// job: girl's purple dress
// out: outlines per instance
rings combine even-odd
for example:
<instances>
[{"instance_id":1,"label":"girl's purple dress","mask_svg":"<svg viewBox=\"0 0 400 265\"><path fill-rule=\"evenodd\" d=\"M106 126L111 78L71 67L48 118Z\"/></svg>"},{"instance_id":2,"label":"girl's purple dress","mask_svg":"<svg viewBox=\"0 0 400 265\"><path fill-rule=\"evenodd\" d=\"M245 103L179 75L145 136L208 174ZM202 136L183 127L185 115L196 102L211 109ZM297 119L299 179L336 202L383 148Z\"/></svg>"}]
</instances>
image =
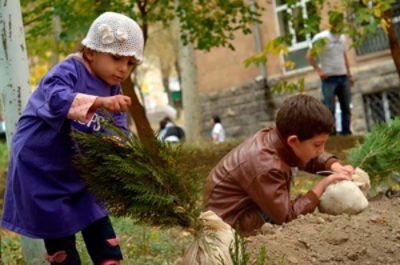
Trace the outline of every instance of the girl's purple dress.
<instances>
[{"instance_id":1,"label":"girl's purple dress","mask_svg":"<svg viewBox=\"0 0 400 265\"><path fill-rule=\"evenodd\" d=\"M70 134L72 127L90 133L103 130L100 126L101 112L96 112L91 121L85 124L81 122L68 119L67 115L76 94L81 93L99 96L110 96L120 94L120 86L111 86L91 74L78 58L71 56L48 72L32 95L18 123L12 143L2 218L2 226L8 229L29 237L47 239L65 237L76 233L95 221L107 215L107 211L100 202L88 192L87 186L72 164L73 144ZM113 114L117 125L127 132L125 124L126 118L125 113Z\"/></svg>"}]
</instances>

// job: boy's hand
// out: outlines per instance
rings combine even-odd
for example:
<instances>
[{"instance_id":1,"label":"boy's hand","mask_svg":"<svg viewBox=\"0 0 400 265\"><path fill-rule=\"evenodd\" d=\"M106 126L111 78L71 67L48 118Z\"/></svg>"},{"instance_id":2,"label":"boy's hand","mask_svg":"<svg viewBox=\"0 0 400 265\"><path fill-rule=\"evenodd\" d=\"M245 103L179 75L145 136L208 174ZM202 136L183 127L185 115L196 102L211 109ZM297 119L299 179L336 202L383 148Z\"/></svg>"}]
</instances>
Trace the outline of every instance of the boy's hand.
<instances>
[{"instance_id":1,"label":"boy's hand","mask_svg":"<svg viewBox=\"0 0 400 265\"><path fill-rule=\"evenodd\" d=\"M320 198L322 194L329 185L336 182L346 180L351 180L352 178L352 176L348 174L339 173L335 173L333 174L328 176L323 179L316 184L312 189L318 198Z\"/></svg>"},{"instance_id":2,"label":"boy's hand","mask_svg":"<svg viewBox=\"0 0 400 265\"><path fill-rule=\"evenodd\" d=\"M131 100L128 96L120 95L115 95L117 96L103 97L97 97L95 102L92 107L93 108L97 109L98 108L102 108L108 111L116 113L119 112L126 112L131 104Z\"/></svg>"},{"instance_id":3,"label":"boy's hand","mask_svg":"<svg viewBox=\"0 0 400 265\"><path fill-rule=\"evenodd\" d=\"M348 175L351 179L352 174L353 176L354 168L350 165L346 165L344 166L339 163L340 162L336 162L332 164L331 169L334 172L340 174Z\"/></svg>"},{"instance_id":4,"label":"boy's hand","mask_svg":"<svg viewBox=\"0 0 400 265\"><path fill-rule=\"evenodd\" d=\"M325 178L328 179L328 185L336 182L346 180L351 180L352 178L350 174L350 176L347 174L340 173L336 173L331 175Z\"/></svg>"}]
</instances>

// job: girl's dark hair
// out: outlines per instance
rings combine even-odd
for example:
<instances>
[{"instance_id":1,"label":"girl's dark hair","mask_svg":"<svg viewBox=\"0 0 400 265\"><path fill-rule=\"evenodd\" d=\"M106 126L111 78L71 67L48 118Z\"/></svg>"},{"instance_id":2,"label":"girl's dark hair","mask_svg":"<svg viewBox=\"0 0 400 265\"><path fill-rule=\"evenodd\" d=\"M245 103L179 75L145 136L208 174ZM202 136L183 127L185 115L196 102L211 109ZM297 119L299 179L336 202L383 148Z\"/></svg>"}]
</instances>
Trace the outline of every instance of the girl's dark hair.
<instances>
[{"instance_id":1,"label":"girl's dark hair","mask_svg":"<svg viewBox=\"0 0 400 265\"><path fill-rule=\"evenodd\" d=\"M217 115L213 115L213 118L212 116L214 123L221 123L221 120L219 116Z\"/></svg>"},{"instance_id":2,"label":"girl's dark hair","mask_svg":"<svg viewBox=\"0 0 400 265\"><path fill-rule=\"evenodd\" d=\"M159 123L160 129L160 131L165 128L167 122L165 120L161 120Z\"/></svg>"},{"instance_id":3,"label":"girl's dark hair","mask_svg":"<svg viewBox=\"0 0 400 265\"><path fill-rule=\"evenodd\" d=\"M172 122L172 119L170 117L166 116L165 116L163 120L167 123L168 122Z\"/></svg>"},{"instance_id":4,"label":"girl's dark hair","mask_svg":"<svg viewBox=\"0 0 400 265\"><path fill-rule=\"evenodd\" d=\"M167 126L165 125L169 122L173 122L172 121L170 118L166 116L167 117L165 117L159 122L160 128L161 131L163 129Z\"/></svg>"},{"instance_id":5,"label":"girl's dark hair","mask_svg":"<svg viewBox=\"0 0 400 265\"><path fill-rule=\"evenodd\" d=\"M87 61L88 61L87 56L87 51L91 49L81 44L77 51L82 54L83 59Z\"/></svg>"},{"instance_id":6,"label":"girl's dark hair","mask_svg":"<svg viewBox=\"0 0 400 265\"><path fill-rule=\"evenodd\" d=\"M276 126L280 134L286 139L291 135L295 135L302 141L313 138L313 137L326 132L328 134L332 132L334 128L334 117L328 108L319 100L311 96L305 95L297 95L286 99L277 114L276 121Z\"/></svg>"}]
</instances>

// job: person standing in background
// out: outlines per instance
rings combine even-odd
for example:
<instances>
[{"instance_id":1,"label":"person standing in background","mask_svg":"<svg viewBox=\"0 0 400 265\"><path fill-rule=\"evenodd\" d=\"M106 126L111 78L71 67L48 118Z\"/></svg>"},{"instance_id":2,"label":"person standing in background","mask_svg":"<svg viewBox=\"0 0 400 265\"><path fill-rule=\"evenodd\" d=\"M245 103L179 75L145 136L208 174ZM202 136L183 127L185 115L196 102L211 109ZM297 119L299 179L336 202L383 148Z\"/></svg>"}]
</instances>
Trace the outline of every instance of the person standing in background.
<instances>
[{"instance_id":1,"label":"person standing in background","mask_svg":"<svg viewBox=\"0 0 400 265\"><path fill-rule=\"evenodd\" d=\"M0 114L0 138L1 140L5 140L6 138L6 130L5 119L3 114Z\"/></svg>"},{"instance_id":2,"label":"person standing in background","mask_svg":"<svg viewBox=\"0 0 400 265\"><path fill-rule=\"evenodd\" d=\"M339 102L341 111L341 130L340 134L345 135L351 135L350 125L351 109L350 110L351 96L350 87L354 84L352 77L346 53L346 42L345 37L342 33L344 16L330 10L329 15L330 30L326 30L316 34L312 40L312 46L318 41L325 39L326 43L319 54L321 68L316 61L312 53L312 47L307 52L306 57L307 59L319 76L322 82L322 88L323 102L329 109L333 115L335 115L336 95Z\"/></svg>"},{"instance_id":3,"label":"person standing in background","mask_svg":"<svg viewBox=\"0 0 400 265\"><path fill-rule=\"evenodd\" d=\"M220 118L217 114L212 117L213 125L214 123L211 134L213 142L220 143L225 141L225 131Z\"/></svg>"}]
</instances>

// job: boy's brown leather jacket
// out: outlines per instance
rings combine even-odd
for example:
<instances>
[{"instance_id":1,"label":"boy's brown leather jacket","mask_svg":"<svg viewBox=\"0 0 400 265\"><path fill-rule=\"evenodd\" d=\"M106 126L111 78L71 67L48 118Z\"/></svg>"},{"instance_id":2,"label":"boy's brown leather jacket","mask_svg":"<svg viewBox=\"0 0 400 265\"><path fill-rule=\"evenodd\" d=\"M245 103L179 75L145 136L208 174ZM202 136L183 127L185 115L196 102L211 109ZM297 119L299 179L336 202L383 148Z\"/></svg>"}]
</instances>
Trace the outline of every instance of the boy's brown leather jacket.
<instances>
[{"instance_id":1,"label":"boy's brown leather jacket","mask_svg":"<svg viewBox=\"0 0 400 265\"><path fill-rule=\"evenodd\" d=\"M307 194L299 196L294 200L290 200L290 186L293 179L292 173L297 166L302 170L313 173L320 170L330 169L331 165L338 160L332 155L325 152L305 165L296 156L289 146L282 140L276 129L263 129L237 147L224 157L209 174L206 187L204 200L206 209L214 211L218 215L226 222L234 227L239 224L241 232L245 235L253 234L264 222L260 214L265 213L276 224L281 224L295 219L298 215L313 212L318 204L319 200L313 191L309 191Z\"/></svg>"}]
</instances>

